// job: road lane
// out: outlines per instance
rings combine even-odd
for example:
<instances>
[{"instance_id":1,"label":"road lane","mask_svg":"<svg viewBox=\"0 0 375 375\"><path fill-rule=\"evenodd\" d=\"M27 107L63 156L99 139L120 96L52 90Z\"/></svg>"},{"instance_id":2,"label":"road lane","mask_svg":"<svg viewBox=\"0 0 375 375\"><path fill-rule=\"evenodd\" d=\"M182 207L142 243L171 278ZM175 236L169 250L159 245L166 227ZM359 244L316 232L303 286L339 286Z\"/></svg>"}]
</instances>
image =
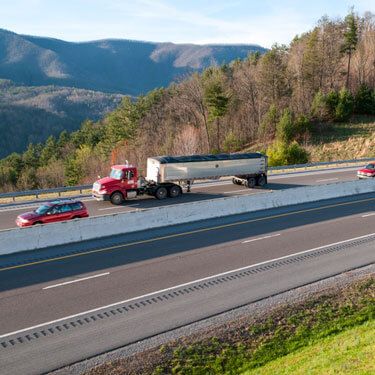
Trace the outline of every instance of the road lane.
<instances>
[{"instance_id":1,"label":"road lane","mask_svg":"<svg viewBox=\"0 0 375 375\"><path fill-rule=\"evenodd\" d=\"M157 207L165 205L172 205L210 199L220 198L233 195L246 195L257 194L275 190L285 189L302 186L322 184L356 180L356 174L354 169L339 169L329 171L325 170L319 171L269 176L269 182L266 189L250 189L232 184L231 181L223 181L198 185L192 187L193 194L186 194L176 199L167 199L160 202L153 197L144 196L140 199L125 202L122 206L115 206L108 202L98 202L90 198L83 199L89 211L90 216L99 216L113 213L117 213ZM36 204L27 204L20 206L14 206L0 207L0 230L15 228L16 226L14 221L17 215L36 208Z\"/></svg>"},{"instance_id":2,"label":"road lane","mask_svg":"<svg viewBox=\"0 0 375 375\"><path fill-rule=\"evenodd\" d=\"M375 226L375 216L363 216L375 210L375 197L371 199L335 204L327 205L327 202L313 210L304 209L307 205L302 205L292 211L274 216L272 210L262 217L254 218L252 213L247 215L248 220L232 218L232 223L201 230L182 232L177 236L171 236L127 246L129 242L112 250L48 262L0 272L0 334L9 331L74 314L125 299L134 297L154 291L233 269L344 240L373 233ZM81 278L89 277L105 272L110 273L105 277L93 278L77 283L69 282ZM48 285L65 283L62 287L45 290Z\"/></svg>"}]
</instances>

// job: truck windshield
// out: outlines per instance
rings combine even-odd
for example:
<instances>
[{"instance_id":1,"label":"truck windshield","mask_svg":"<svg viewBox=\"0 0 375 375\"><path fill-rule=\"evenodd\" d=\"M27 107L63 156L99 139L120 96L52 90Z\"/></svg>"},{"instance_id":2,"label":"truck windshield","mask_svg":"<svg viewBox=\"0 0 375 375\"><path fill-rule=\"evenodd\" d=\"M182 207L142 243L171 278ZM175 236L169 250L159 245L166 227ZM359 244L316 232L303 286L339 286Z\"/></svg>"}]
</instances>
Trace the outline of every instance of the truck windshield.
<instances>
[{"instance_id":1,"label":"truck windshield","mask_svg":"<svg viewBox=\"0 0 375 375\"><path fill-rule=\"evenodd\" d=\"M121 180L123 177L123 171L118 169L112 169L110 175L110 177L114 179Z\"/></svg>"}]
</instances>

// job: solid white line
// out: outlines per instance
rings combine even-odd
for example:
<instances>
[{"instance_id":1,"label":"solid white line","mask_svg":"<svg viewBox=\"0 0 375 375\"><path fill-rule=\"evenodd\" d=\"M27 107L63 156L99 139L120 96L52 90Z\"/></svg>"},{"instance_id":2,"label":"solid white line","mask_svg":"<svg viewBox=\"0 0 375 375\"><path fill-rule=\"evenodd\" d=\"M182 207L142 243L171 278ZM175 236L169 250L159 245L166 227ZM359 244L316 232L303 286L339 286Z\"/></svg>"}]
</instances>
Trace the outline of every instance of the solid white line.
<instances>
[{"instance_id":1,"label":"solid white line","mask_svg":"<svg viewBox=\"0 0 375 375\"><path fill-rule=\"evenodd\" d=\"M375 212L371 213L363 215L362 214L362 218L373 216L375 215Z\"/></svg>"},{"instance_id":2,"label":"solid white line","mask_svg":"<svg viewBox=\"0 0 375 375\"><path fill-rule=\"evenodd\" d=\"M18 330L1 335L0 334L0 338L4 338L9 336L48 325L53 324L69 319L75 318L83 315L88 314L105 309L128 303L138 299L153 296L157 294L166 292L178 288L184 287L193 284L205 281L232 273L242 271L254 267L276 261L311 252L331 246L342 244L348 242L373 236L375 235L375 233L369 234L334 243L303 251L261 262L236 269L199 279L160 290L114 303L89 310L79 313L54 320Z\"/></svg>"},{"instance_id":3,"label":"solid white line","mask_svg":"<svg viewBox=\"0 0 375 375\"><path fill-rule=\"evenodd\" d=\"M331 181L339 180L339 178L330 178L326 179L322 179L316 180L316 182L320 182Z\"/></svg>"},{"instance_id":4,"label":"solid white line","mask_svg":"<svg viewBox=\"0 0 375 375\"><path fill-rule=\"evenodd\" d=\"M247 240L242 242L243 244L246 243L252 242L265 239L276 237L281 235L279 232L278 234L270 235L266 236L253 239Z\"/></svg>"},{"instance_id":5,"label":"solid white line","mask_svg":"<svg viewBox=\"0 0 375 375\"><path fill-rule=\"evenodd\" d=\"M133 204L133 205L117 206L103 208L99 208L98 211L109 210L115 209L119 209L123 208L132 207L138 206L141 204Z\"/></svg>"},{"instance_id":6,"label":"solid white line","mask_svg":"<svg viewBox=\"0 0 375 375\"><path fill-rule=\"evenodd\" d=\"M110 272L106 272L106 273L99 274L82 278L57 284L51 285L43 288L43 290L45 290L58 287L83 281L91 279L100 277L105 276L110 274Z\"/></svg>"}]
</instances>

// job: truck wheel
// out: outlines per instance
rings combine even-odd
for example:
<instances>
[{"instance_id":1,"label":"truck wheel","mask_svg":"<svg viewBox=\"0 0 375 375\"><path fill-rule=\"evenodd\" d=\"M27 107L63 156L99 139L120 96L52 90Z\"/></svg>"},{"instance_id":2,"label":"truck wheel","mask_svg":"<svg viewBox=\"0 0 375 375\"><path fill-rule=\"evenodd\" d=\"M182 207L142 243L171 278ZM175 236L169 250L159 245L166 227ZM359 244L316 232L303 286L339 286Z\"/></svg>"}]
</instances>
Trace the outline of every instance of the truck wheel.
<instances>
[{"instance_id":1,"label":"truck wheel","mask_svg":"<svg viewBox=\"0 0 375 375\"><path fill-rule=\"evenodd\" d=\"M182 194L181 188L179 186L175 185L171 187L168 192L169 197L174 198L178 197L179 196Z\"/></svg>"},{"instance_id":2,"label":"truck wheel","mask_svg":"<svg viewBox=\"0 0 375 375\"><path fill-rule=\"evenodd\" d=\"M256 184L256 179L253 177L249 177L247 180L247 182L246 187L250 188L254 188Z\"/></svg>"},{"instance_id":3,"label":"truck wheel","mask_svg":"<svg viewBox=\"0 0 375 375\"><path fill-rule=\"evenodd\" d=\"M124 201L124 197L123 197L122 193L118 192L114 192L111 196L110 199L112 204L116 205L120 205Z\"/></svg>"},{"instance_id":4,"label":"truck wheel","mask_svg":"<svg viewBox=\"0 0 375 375\"><path fill-rule=\"evenodd\" d=\"M159 187L156 191L155 193L155 197L160 200L166 198L168 193L166 188L164 187Z\"/></svg>"},{"instance_id":5,"label":"truck wheel","mask_svg":"<svg viewBox=\"0 0 375 375\"><path fill-rule=\"evenodd\" d=\"M257 180L257 185L261 187L265 186L266 184L266 180L265 176L261 175L263 176L259 176Z\"/></svg>"}]
</instances>

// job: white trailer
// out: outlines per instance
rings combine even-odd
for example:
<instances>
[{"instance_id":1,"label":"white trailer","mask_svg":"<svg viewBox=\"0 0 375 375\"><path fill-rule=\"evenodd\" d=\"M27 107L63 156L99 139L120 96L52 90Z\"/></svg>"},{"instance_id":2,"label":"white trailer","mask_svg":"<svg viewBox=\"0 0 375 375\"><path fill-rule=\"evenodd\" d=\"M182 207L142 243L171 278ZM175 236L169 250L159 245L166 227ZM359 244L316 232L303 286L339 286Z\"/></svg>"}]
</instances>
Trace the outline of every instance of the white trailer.
<instances>
[{"instance_id":1,"label":"white trailer","mask_svg":"<svg viewBox=\"0 0 375 375\"><path fill-rule=\"evenodd\" d=\"M233 183L242 184L249 187L253 187L257 185L264 186L267 182L267 156L260 153L242 153L240 154L195 155L187 156L160 156L147 159L147 174L146 179L148 183L158 185L168 183L176 183L179 185L188 185L188 191L190 186L195 180L210 179L216 179L220 177L233 176Z\"/></svg>"}]
</instances>

